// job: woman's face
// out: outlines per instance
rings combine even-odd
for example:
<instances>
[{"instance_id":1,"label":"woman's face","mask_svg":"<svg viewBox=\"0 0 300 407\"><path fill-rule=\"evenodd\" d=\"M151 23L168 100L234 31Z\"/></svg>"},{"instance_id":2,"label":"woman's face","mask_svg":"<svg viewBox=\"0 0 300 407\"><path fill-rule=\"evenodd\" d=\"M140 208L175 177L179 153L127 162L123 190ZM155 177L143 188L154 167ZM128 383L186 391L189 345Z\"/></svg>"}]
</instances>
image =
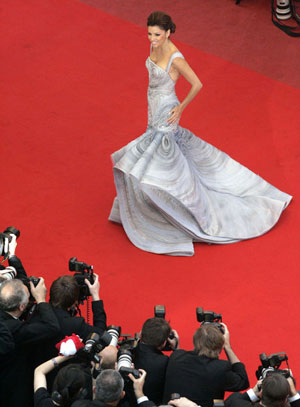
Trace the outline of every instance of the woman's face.
<instances>
[{"instance_id":1,"label":"woman's face","mask_svg":"<svg viewBox=\"0 0 300 407\"><path fill-rule=\"evenodd\" d=\"M166 31L162 29L158 26L148 26L148 38L154 48L156 48L160 46L168 39L170 34L170 30Z\"/></svg>"}]
</instances>

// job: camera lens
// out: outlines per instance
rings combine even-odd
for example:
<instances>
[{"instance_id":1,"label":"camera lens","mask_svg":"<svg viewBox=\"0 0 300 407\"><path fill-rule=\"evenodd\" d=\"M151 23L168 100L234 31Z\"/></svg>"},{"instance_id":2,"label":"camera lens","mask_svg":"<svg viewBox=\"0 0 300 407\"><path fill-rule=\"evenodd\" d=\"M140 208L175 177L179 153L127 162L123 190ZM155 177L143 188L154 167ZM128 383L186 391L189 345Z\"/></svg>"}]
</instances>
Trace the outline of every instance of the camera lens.
<instances>
[{"instance_id":1,"label":"camera lens","mask_svg":"<svg viewBox=\"0 0 300 407\"><path fill-rule=\"evenodd\" d=\"M111 326L108 327L107 332L108 333L110 334L112 338L110 344L111 345L116 347L118 344L119 337L120 335L121 329L120 327L111 325Z\"/></svg>"},{"instance_id":2,"label":"camera lens","mask_svg":"<svg viewBox=\"0 0 300 407\"><path fill-rule=\"evenodd\" d=\"M15 268L11 266L9 266L4 269L5 270L0 270L0 275L6 279L7 280L11 280L16 277L17 273Z\"/></svg>"},{"instance_id":3,"label":"camera lens","mask_svg":"<svg viewBox=\"0 0 300 407\"><path fill-rule=\"evenodd\" d=\"M132 360L132 355L130 351L128 350L120 350L118 356L117 366L117 370L120 370L122 367L127 368L131 368Z\"/></svg>"},{"instance_id":4,"label":"camera lens","mask_svg":"<svg viewBox=\"0 0 300 407\"><path fill-rule=\"evenodd\" d=\"M100 338L99 334L95 333L92 333L85 343L84 350L84 351L88 353L92 352L93 349L97 343L99 343Z\"/></svg>"}]
</instances>

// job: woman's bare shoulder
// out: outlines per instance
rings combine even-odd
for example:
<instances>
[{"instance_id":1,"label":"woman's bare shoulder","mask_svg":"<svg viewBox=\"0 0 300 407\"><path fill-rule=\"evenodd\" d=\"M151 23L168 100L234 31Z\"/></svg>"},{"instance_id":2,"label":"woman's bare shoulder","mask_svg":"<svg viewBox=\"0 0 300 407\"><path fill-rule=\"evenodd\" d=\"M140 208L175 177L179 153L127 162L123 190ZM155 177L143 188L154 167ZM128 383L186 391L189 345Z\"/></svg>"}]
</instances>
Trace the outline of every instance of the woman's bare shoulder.
<instances>
[{"instance_id":1,"label":"woman's bare shoulder","mask_svg":"<svg viewBox=\"0 0 300 407\"><path fill-rule=\"evenodd\" d=\"M172 54L176 52L180 52L180 50L174 45L176 44L171 43L170 46L171 44L170 50L170 54Z\"/></svg>"}]
</instances>

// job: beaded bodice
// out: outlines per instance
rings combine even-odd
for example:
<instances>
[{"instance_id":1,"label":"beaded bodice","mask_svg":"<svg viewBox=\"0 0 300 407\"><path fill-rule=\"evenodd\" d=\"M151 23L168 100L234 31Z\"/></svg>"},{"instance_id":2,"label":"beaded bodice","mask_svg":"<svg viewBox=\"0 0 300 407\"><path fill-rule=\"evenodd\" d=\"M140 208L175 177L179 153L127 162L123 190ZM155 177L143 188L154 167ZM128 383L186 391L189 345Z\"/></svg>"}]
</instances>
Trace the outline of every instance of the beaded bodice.
<instances>
[{"instance_id":1,"label":"beaded bodice","mask_svg":"<svg viewBox=\"0 0 300 407\"><path fill-rule=\"evenodd\" d=\"M172 126L168 125L166 121L168 119L170 110L175 106L179 104L175 91L175 83L170 76L169 73L170 68L174 59L178 57L184 58L180 52L174 52L170 58L167 68L165 70L154 63L149 56L146 61L146 66L148 70L149 74L148 101L148 127L155 128L164 131L173 131L177 128L177 124L173 124Z\"/></svg>"}]
</instances>

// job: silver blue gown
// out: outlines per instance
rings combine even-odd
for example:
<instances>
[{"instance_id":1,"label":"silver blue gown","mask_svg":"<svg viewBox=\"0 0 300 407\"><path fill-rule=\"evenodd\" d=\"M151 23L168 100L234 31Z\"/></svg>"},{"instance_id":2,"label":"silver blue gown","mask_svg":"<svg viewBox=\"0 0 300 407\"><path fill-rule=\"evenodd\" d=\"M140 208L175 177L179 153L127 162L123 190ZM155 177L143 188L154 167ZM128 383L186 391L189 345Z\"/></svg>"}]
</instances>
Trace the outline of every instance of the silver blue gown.
<instances>
[{"instance_id":1,"label":"silver blue gown","mask_svg":"<svg viewBox=\"0 0 300 407\"><path fill-rule=\"evenodd\" d=\"M235 242L260 236L270 230L276 223L292 197L276 188L251 171L240 164L223 152L176 124L168 125L166 121L170 110L179 103L175 91L175 83L168 74L174 58L184 56L179 52L175 52L171 57L166 71L159 67L148 57L146 64L149 74L148 101L148 126L145 133L124 147L112 154L114 178L117 192L109 219L122 224L127 236L134 245L143 250L154 253L171 255L190 256L194 254L193 242L202 242L222 244Z\"/></svg>"}]
</instances>

